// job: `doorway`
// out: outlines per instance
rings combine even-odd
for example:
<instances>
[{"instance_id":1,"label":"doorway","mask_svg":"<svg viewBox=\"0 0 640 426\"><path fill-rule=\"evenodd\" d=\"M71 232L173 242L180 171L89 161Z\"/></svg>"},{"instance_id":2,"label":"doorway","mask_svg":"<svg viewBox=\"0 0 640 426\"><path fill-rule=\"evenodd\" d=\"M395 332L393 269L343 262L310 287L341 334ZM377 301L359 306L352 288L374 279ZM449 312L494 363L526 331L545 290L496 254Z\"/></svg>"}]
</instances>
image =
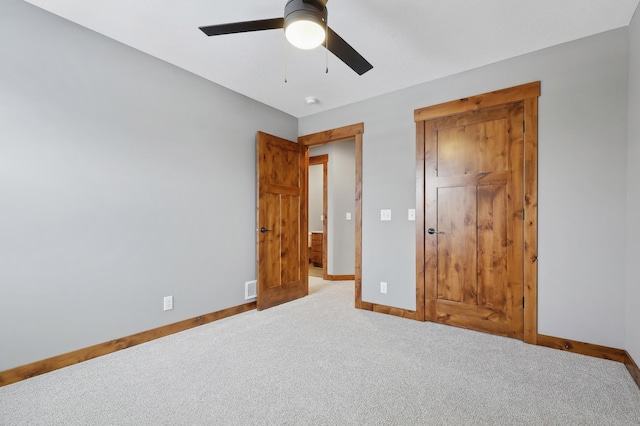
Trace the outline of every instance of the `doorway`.
<instances>
[{"instance_id":1,"label":"doorway","mask_svg":"<svg viewBox=\"0 0 640 426\"><path fill-rule=\"evenodd\" d=\"M314 155L309 158L307 204L308 202L308 226L309 276L320 277L326 281L328 278L327 269L328 261L327 251L328 243L327 211L328 201L328 168L329 154L323 154L321 155Z\"/></svg>"},{"instance_id":2,"label":"doorway","mask_svg":"<svg viewBox=\"0 0 640 426\"><path fill-rule=\"evenodd\" d=\"M355 241L355 266L354 275L346 278L353 279L355 284L355 299L354 303L356 308L368 308L367 304L363 304L362 299L362 275L361 271L362 265L362 147L364 128L364 123L359 123L352 125L298 137L298 143L302 146L303 154L306 160L307 167L306 168L308 174L309 156L309 149L313 147L351 139L355 141L355 176L354 211L352 217L354 227ZM308 229L308 217L304 217L305 223L304 229ZM308 179L308 176L304 180Z\"/></svg>"},{"instance_id":3,"label":"doorway","mask_svg":"<svg viewBox=\"0 0 640 426\"><path fill-rule=\"evenodd\" d=\"M324 281L349 281L355 279L355 226L354 222L355 192L355 142L353 138L310 148L308 205L309 215L309 231L311 240L312 260L309 271L313 271L313 265L322 267Z\"/></svg>"}]
</instances>

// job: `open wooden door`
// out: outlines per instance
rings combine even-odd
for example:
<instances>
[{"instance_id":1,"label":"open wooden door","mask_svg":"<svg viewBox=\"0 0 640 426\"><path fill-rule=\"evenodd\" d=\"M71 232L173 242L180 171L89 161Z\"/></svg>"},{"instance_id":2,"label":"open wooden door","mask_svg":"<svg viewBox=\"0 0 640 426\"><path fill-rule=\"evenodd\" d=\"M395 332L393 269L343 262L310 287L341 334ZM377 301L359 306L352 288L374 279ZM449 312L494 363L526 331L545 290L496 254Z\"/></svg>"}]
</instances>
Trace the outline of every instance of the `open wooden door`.
<instances>
[{"instance_id":1,"label":"open wooden door","mask_svg":"<svg viewBox=\"0 0 640 426\"><path fill-rule=\"evenodd\" d=\"M308 295L306 196L306 159L302 145L258 131L257 139L257 309L261 310Z\"/></svg>"}]
</instances>

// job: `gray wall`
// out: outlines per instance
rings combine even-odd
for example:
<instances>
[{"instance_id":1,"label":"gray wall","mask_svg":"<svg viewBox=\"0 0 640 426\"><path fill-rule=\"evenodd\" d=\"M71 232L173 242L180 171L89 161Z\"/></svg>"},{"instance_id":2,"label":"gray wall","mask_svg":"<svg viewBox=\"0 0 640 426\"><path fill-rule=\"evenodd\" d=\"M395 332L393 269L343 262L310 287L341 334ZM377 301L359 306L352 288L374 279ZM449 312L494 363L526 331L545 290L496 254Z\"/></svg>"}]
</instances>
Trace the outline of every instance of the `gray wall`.
<instances>
[{"instance_id":1,"label":"gray wall","mask_svg":"<svg viewBox=\"0 0 640 426\"><path fill-rule=\"evenodd\" d=\"M309 166L308 199L309 212L308 223L308 228L309 232L323 232L323 223L322 219L323 211L323 165L320 164Z\"/></svg>"},{"instance_id":2,"label":"gray wall","mask_svg":"<svg viewBox=\"0 0 640 426\"><path fill-rule=\"evenodd\" d=\"M244 282L255 278L255 134L258 129L290 139L297 137L296 119L18 0L1 0L0 5L0 313L0 371L45 358L192 317L244 303ZM175 310L162 311L162 298L173 294Z\"/></svg>"},{"instance_id":3,"label":"gray wall","mask_svg":"<svg viewBox=\"0 0 640 426\"><path fill-rule=\"evenodd\" d=\"M415 223L406 221L406 209L415 205L415 128L413 120L414 109L541 79L539 142L539 333L621 348L625 346L625 275L626 233L628 32L624 28L547 49L340 108L299 119L299 131L301 135L364 121L363 156L363 300L408 309L415 309ZM392 222L380 222L380 211L384 208L392 209ZM388 294L379 293L379 281L388 281Z\"/></svg>"},{"instance_id":4,"label":"gray wall","mask_svg":"<svg viewBox=\"0 0 640 426\"><path fill-rule=\"evenodd\" d=\"M406 209L415 205L415 135L413 109L536 80L543 81L540 102L540 187L539 332L614 347L623 347L640 360L640 315L635 302L640 299L640 228L636 219L640 214L640 126L640 18L636 16L631 27L594 36L298 120L264 106L18 0L3 0L0 4L0 296L0 371L16 366L184 319L244 303L243 282L255 278L255 130L262 130L287 138L364 121L363 299L367 301L410 309L415 309L415 224L406 220ZM175 296L175 310L162 313L162 296ZM379 222L379 209L392 208L393 222ZM379 281L389 282L388 295L379 294Z\"/></svg>"},{"instance_id":5,"label":"gray wall","mask_svg":"<svg viewBox=\"0 0 640 426\"><path fill-rule=\"evenodd\" d=\"M328 206L327 210L328 224L327 271L328 275L354 275L355 269L355 140L350 140L328 144L310 149L310 156L329 154L328 171ZM351 220L346 220L346 212L352 213Z\"/></svg>"},{"instance_id":6,"label":"gray wall","mask_svg":"<svg viewBox=\"0 0 640 426\"><path fill-rule=\"evenodd\" d=\"M640 6L630 26L629 87L629 139L628 162L628 225L627 240L628 244L627 263L627 290L626 299L627 303L626 332L626 348L636 362L640 365L640 310L638 306L640 302L640 175Z\"/></svg>"}]
</instances>

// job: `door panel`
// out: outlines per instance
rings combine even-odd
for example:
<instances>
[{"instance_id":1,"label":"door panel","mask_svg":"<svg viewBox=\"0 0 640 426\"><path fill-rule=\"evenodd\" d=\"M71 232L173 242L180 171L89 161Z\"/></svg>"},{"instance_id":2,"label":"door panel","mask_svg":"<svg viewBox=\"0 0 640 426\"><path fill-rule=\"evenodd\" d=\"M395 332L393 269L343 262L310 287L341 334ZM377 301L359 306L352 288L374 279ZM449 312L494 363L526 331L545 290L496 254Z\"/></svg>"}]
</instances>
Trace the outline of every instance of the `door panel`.
<instances>
[{"instance_id":1,"label":"door panel","mask_svg":"<svg viewBox=\"0 0 640 426\"><path fill-rule=\"evenodd\" d=\"M474 187L451 187L438 189L438 232L437 236L438 246L438 286L438 299L466 303L475 303L477 294L475 286L476 276L476 254L474 248L476 244L476 235L475 216L476 196Z\"/></svg>"},{"instance_id":2,"label":"door panel","mask_svg":"<svg viewBox=\"0 0 640 426\"><path fill-rule=\"evenodd\" d=\"M257 293L257 308L264 309L308 295L307 264L303 255L306 250L306 184L304 170L306 166L302 147L296 143L263 133L258 131L257 140L257 271L258 278Z\"/></svg>"},{"instance_id":3,"label":"door panel","mask_svg":"<svg viewBox=\"0 0 640 426\"><path fill-rule=\"evenodd\" d=\"M268 288L276 287L280 285L281 266L279 256L270 256L271 253L278 253L280 244L279 237L280 233L280 220L279 216L280 202L280 195L268 193L264 193L260 196L259 207L263 217L257 222L271 231L269 231L259 234L259 252L263 253L258 264L259 269L258 274L262 279L262 283Z\"/></svg>"},{"instance_id":4,"label":"door panel","mask_svg":"<svg viewBox=\"0 0 640 426\"><path fill-rule=\"evenodd\" d=\"M508 162L506 149L507 123L505 119L482 123L478 123L440 130L438 140L438 177L462 175L472 172L494 171L507 170Z\"/></svg>"},{"instance_id":5,"label":"door panel","mask_svg":"<svg viewBox=\"0 0 640 426\"><path fill-rule=\"evenodd\" d=\"M478 187L478 247L477 251L478 257L478 305L504 310L508 308L506 298L507 291L504 285L508 280L507 226L506 213L507 206L506 199L506 185L487 185Z\"/></svg>"},{"instance_id":6,"label":"door panel","mask_svg":"<svg viewBox=\"0 0 640 426\"><path fill-rule=\"evenodd\" d=\"M300 244L300 197L285 195L281 196L282 221L280 225L281 229L280 249L280 253L282 261L282 275L281 280L283 285L288 286L301 281L300 272L300 253L301 249Z\"/></svg>"},{"instance_id":7,"label":"door panel","mask_svg":"<svg viewBox=\"0 0 640 426\"><path fill-rule=\"evenodd\" d=\"M435 228L437 233L425 235L426 317L430 320L518 338L523 338L523 254L524 250L523 229L523 103L515 103L425 121L425 228Z\"/></svg>"}]
</instances>

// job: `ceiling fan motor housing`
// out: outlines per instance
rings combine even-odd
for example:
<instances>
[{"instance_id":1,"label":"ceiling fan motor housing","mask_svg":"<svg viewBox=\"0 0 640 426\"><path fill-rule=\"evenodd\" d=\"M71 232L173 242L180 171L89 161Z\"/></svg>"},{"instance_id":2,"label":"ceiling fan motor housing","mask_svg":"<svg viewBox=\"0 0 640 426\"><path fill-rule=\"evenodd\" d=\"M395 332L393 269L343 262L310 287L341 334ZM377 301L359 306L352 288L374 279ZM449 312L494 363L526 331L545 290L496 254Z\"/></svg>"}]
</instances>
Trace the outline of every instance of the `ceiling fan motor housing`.
<instances>
[{"instance_id":1,"label":"ceiling fan motor housing","mask_svg":"<svg viewBox=\"0 0 640 426\"><path fill-rule=\"evenodd\" d=\"M309 20L314 21L326 28L327 24L327 18L328 12L324 2L319 0L314 1L312 0L289 0L285 6L284 17L284 28L287 28L288 24L300 20Z\"/></svg>"}]
</instances>

